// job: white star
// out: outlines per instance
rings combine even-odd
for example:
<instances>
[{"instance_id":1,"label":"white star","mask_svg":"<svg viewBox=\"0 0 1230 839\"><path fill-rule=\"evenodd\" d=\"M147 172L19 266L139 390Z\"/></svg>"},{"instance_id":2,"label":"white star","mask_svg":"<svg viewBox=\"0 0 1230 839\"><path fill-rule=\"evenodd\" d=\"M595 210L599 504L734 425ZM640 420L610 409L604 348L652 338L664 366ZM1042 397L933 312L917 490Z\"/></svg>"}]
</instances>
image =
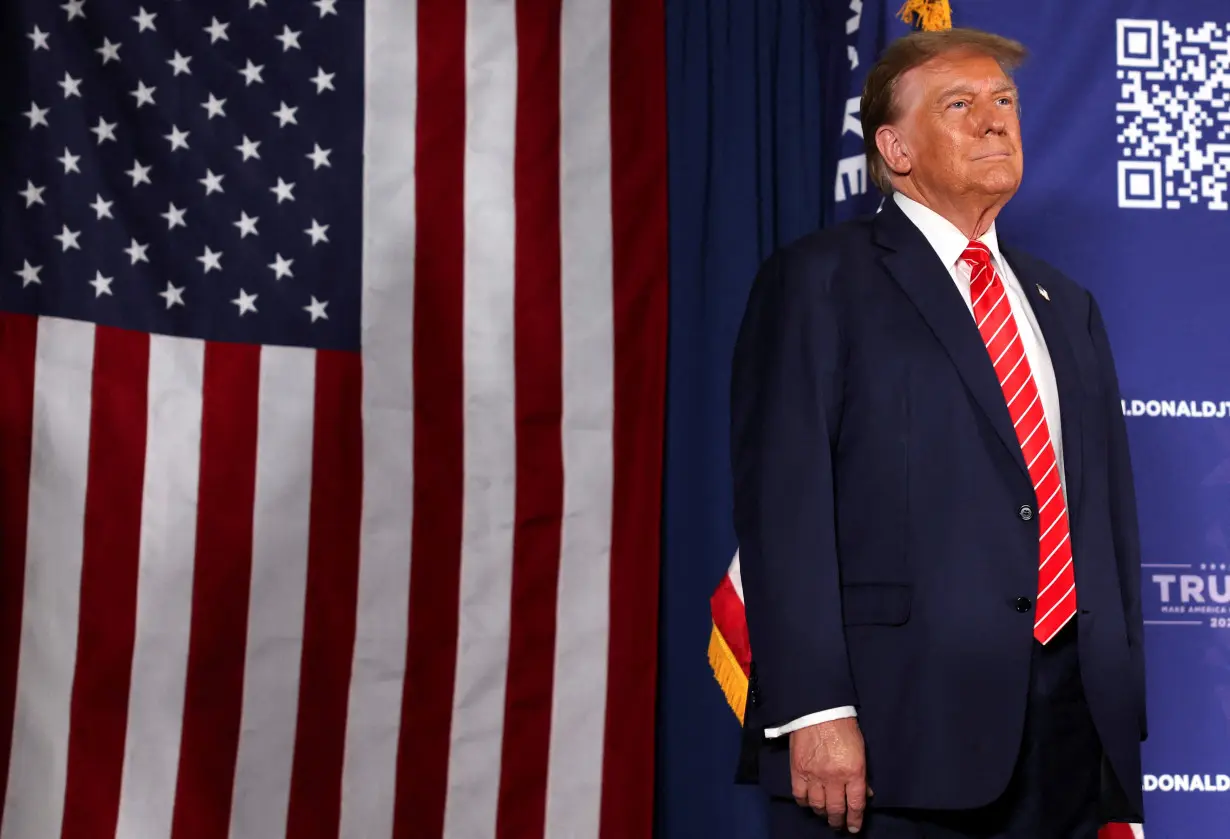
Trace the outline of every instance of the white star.
<instances>
[{"instance_id":1,"label":"white star","mask_svg":"<svg viewBox=\"0 0 1230 839\"><path fill-rule=\"evenodd\" d=\"M30 120L30 128L32 129L39 125L50 127L46 117L50 110L50 108L43 109L32 102L30 110L22 114Z\"/></svg>"},{"instance_id":2,"label":"white star","mask_svg":"<svg viewBox=\"0 0 1230 839\"><path fill-rule=\"evenodd\" d=\"M280 254L276 254L274 263L267 266L275 272L275 279L279 280L287 276L293 277L293 273L291 269L294 260L286 260Z\"/></svg>"},{"instance_id":3,"label":"white star","mask_svg":"<svg viewBox=\"0 0 1230 839\"><path fill-rule=\"evenodd\" d=\"M86 0L69 0L60 7L65 10L67 14L67 19L70 21L78 17L86 18L83 8Z\"/></svg>"},{"instance_id":4,"label":"white star","mask_svg":"<svg viewBox=\"0 0 1230 839\"><path fill-rule=\"evenodd\" d=\"M211 40L211 44L215 43L219 40L229 40L227 33L227 29L230 23L221 23L213 16L210 26L205 28L205 31L210 34Z\"/></svg>"},{"instance_id":5,"label":"white star","mask_svg":"<svg viewBox=\"0 0 1230 839\"><path fill-rule=\"evenodd\" d=\"M139 33L147 30L156 31L156 27L153 20L157 17L157 13L149 13L142 7L137 15L132 18L137 24L139 28Z\"/></svg>"},{"instance_id":6,"label":"white star","mask_svg":"<svg viewBox=\"0 0 1230 839\"><path fill-rule=\"evenodd\" d=\"M95 211L97 215L97 221L106 218L114 218L111 212L111 208L114 202L112 201L104 201L100 195L96 195L96 201L90 205Z\"/></svg>"},{"instance_id":7,"label":"white star","mask_svg":"<svg viewBox=\"0 0 1230 839\"><path fill-rule=\"evenodd\" d=\"M113 295L111 289L112 277L104 277L100 271L96 271L96 276L89 284L95 288L96 298L100 297L104 294Z\"/></svg>"},{"instance_id":8,"label":"white star","mask_svg":"<svg viewBox=\"0 0 1230 839\"><path fill-rule=\"evenodd\" d=\"M38 274L42 271L42 266L33 266L27 261L23 260L23 269L15 272L18 276L22 277L23 283L23 288L33 284L42 284Z\"/></svg>"},{"instance_id":9,"label":"white star","mask_svg":"<svg viewBox=\"0 0 1230 839\"><path fill-rule=\"evenodd\" d=\"M212 170L208 170L205 177L198 182L205 186L207 196L215 192L224 192L221 184L225 175L215 175Z\"/></svg>"},{"instance_id":10,"label":"white star","mask_svg":"<svg viewBox=\"0 0 1230 839\"><path fill-rule=\"evenodd\" d=\"M284 25L283 32L274 38L283 44L283 51L285 52L292 48L301 49L298 39L302 33L299 31L291 31L289 27Z\"/></svg>"},{"instance_id":11,"label":"white star","mask_svg":"<svg viewBox=\"0 0 1230 839\"><path fill-rule=\"evenodd\" d=\"M135 238L133 238L129 247L123 250L130 256L132 266L141 262L149 262L147 254L149 244L139 244Z\"/></svg>"},{"instance_id":12,"label":"white star","mask_svg":"<svg viewBox=\"0 0 1230 839\"><path fill-rule=\"evenodd\" d=\"M187 141L190 132L181 131L173 124L171 134L164 136L171 144L171 152L181 148L184 149L189 149Z\"/></svg>"},{"instance_id":13,"label":"white star","mask_svg":"<svg viewBox=\"0 0 1230 839\"><path fill-rule=\"evenodd\" d=\"M244 77L246 82L245 86L249 86L254 83L263 83L263 79L261 75L265 65L256 65L249 59L245 68L239 71Z\"/></svg>"},{"instance_id":14,"label":"white star","mask_svg":"<svg viewBox=\"0 0 1230 839\"><path fill-rule=\"evenodd\" d=\"M319 301L313 296L311 296L311 304L302 308L309 313L314 324L318 319L329 319L325 310L329 301Z\"/></svg>"},{"instance_id":15,"label":"white star","mask_svg":"<svg viewBox=\"0 0 1230 839\"><path fill-rule=\"evenodd\" d=\"M178 209L171 203L167 212L160 215L168 221L168 230L173 229L177 226L181 226L186 228L186 222L183 220L187 209Z\"/></svg>"},{"instance_id":16,"label":"white star","mask_svg":"<svg viewBox=\"0 0 1230 839\"><path fill-rule=\"evenodd\" d=\"M214 94L210 93L208 102L201 104L207 110L209 120L217 116L225 116L224 106L227 100L223 99L218 99Z\"/></svg>"},{"instance_id":17,"label":"white star","mask_svg":"<svg viewBox=\"0 0 1230 839\"><path fill-rule=\"evenodd\" d=\"M134 187L142 183L150 184L152 182L149 177L152 167L148 166L144 166L138 161L134 160L133 168L124 172L132 178L132 186Z\"/></svg>"},{"instance_id":18,"label":"white star","mask_svg":"<svg viewBox=\"0 0 1230 839\"><path fill-rule=\"evenodd\" d=\"M313 218L311 227L304 232L311 237L313 246L321 242L329 242L326 234L330 225L322 225Z\"/></svg>"},{"instance_id":19,"label":"white star","mask_svg":"<svg viewBox=\"0 0 1230 839\"><path fill-rule=\"evenodd\" d=\"M258 150L260 143L259 141L253 142L245 135L243 139L243 143L239 146L235 147L237 151L241 152L244 161L254 158L261 159Z\"/></svg>"},{"instance_id":20,"label":"white star","mask_svg":"<svg viewBox=\"0 0 1230 839\"><path fill-rule=\"evenodd\" d=\"M249 217L245 212L241 212L241 219L233 224L240 229L241 239L249 235L259 235L256 226L260 217Z\"/></svg>"},{"instance_id":21,"label":"white star","mask_svg":"<svg viewBox=\"0 0 1230 839\"><path fill-rule=\"evenodd\" d=\"M337 15L336 6L337 0L317 0L313 3L320 11L320 16L322 19L329 14Z\"/></svg>"},{"instance_id":22,"label":"white star","mask_svg":"<svg viewBox=\"0 0 1230 839\"><path fill-rule=\"evenodd\" d=\"M279 119L280 127L284 127L289 123L297 124L296 114L298 107L292 108L288 107L284 101L280 103L280 108L272 114Z\"/></svg>"},{"instance_id":23,"label":"white star","mask_svg":"<svg viewBox=\"0 0 1230 839\"><path fill-rule=\"evenodd\" d=\"M191 57L182 56L177 49L174 57L166 62L173 67L173 75L177 76L181 74L192 74L189 65Z\"/></svg>"},{"instance_id":24,"label":"white star","mask_svg":"<svg viewBox=\"0 0 1230 839\"><path fill-rule=\"evenodd\" d=\"M75 249L80 250L78 239L81 234L80 231L71 231L67 225L63 225L61 234L53 237L61 242L63 253L70 249Z\"/></svg>"},{"instance_id":25,"label":"white star","mask_svg":"<svg viewBox=\"0 0 1230 839\"><path fill-rule=\"evenodd\" d=\"M119 50L123 44L113 43L108 39L104 37L104 45L96 50L102 57L103 64L105 65L111 61L121 61L119 54Z\"/></svg>"},{"instance_id":26,"label":"white star","mask_svg":"<svg viewBox=\"0 0 1230 839\"><path fill-rule=\"evenodd\" d=\"M28 208L35 204L45 204L42 195L47 187L36 187L32 182L28 180L26 189L17 193L26 199L26 207Z\"/></svg>"},{"instance_id":27,"label":"white star","mask_svg":"<svg viewBox=\"0 0 1230 839\"><path fill-rule=\"evenodd\" d=\"M329 157L331 150L322 150L318 144L314 144L314 151L306 156L313 161L314 169L318 169L322 166L331 167Z\"/></svg>"},{"instance_id":28,"label":"white star","mask_svg":"<svg viewBox=\"0 0 1230 839\"><path fill-rule=\"evenodd\" d=\"M280 204L285 200L294 201L293 190L296 184L284 182L279 176L277 185L269 190L277 195L277 203Z\"/></svg>"},{"instance_id":29,"label":"white star","mask_svg":"<svg viewBox=\"0 0 1230 839\"><path fill-rule=\"evenodd\" d=\"M78 162L81 156L72 155L66 146L63 156L58 159L64 167L65 173L74 172L80 173Z\"/></svg>"},{"instance_id":30,"label":"white star","mask_svg":"<svg viewBox=\"0 0 1230 839\"><path fill-rule=\"evenodd\" d=\"M104 119L100 117L98 125L89 131L95 133L98 139L97 142L100 146L106 140L116 141L115 130L118 123L107 123Z\"/></svg>"},{"instance_id":31,"label":"white star","mask_svg":"<svg viewBox=\"0 0 1230 839\"><path fill-rule=\"evenodd\" d=\"M48 41L49 37L49 33L41 31L37 26L26 36L33 41L33 50L37 51L40 49L49 51L49 46Z\"/></svg>"},{"instance_id":32,"label":"white star","mask_svg":"<svg viewBox=\"0 0 1230 839\"><path fill-rule=\"evenodd\" d=\"M136 98L138 108L144 105L155 105L153 95L157 88L145 86L144 82L139 80L137 89L133 91L129 94Z\"/></svg>"},{"instance_id":33,"label":"white star","mask_svg":"<svg viewBox=\"0 0 1230 839\"><path fill-rule=\"evenodd\" d=\"M163 297L166 301L166 308L169 310L175 305L185 306L183 298L184 287L176 287L168 280L166 290L159 292L158 296Z\"/></svg>"},{"instance_id":34,"label":"white star","mask_svg":"<svg viewBox=\"0 0 1230 839\"><path fill-rule=\"evenodd\" d=\"M325 73L322 68L318 68L318 72L315 77L311 80L317 87L318 95L326 89L331 90L335 90L333 83L336 73Z\"/></svg>"},{"instance_id":35,"label":"white star","mask_svg":"<svg viewBox=\"0 0 1230 839\"><path fill-rule=\"evenodd\" d=\"M206 274L213 270L221 271L222 269L220 262L222 256L222 252L214 252L206 245L203 255L197 258L197 261L202 262Z\"/></svg>"},{"instance_id":36,"label":"white star","mask_svg":"<svg viewBox=\"0 0 1230 839\"><path fill-rule=\"evenodd\" d=\"M73 96L81 97L80 87L82 79L74 79L71 75L66 72L64 79L57 84L64 90L64 98L69 98Z\"/></svg>"},{"instance_id":37,"label":"white star","mask_svg":"<svg viewBox=\"0 0 1230 839\"><path fill-rule=\"evenodd\" d=\"M239 289L239 297L229 302L238 306L240 316L248 312L256 313L257 311L255 304L258 295L254 294L248 294L244 289Z\"/></svg>"}]
</instances>

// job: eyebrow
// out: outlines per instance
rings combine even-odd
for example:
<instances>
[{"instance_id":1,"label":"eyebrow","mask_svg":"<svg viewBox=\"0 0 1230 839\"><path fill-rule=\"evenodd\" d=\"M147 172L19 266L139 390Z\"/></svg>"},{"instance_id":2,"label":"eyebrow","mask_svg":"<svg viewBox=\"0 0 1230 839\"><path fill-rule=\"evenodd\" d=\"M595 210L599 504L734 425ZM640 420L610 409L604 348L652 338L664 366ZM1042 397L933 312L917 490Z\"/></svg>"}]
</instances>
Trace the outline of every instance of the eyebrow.
<instances>
[{"instance_id":1,"label":"eyebrow","mask_svg":"<svg viewBox=\"0 0 1230 839\"><path fill-rule=\"evenodd\" d=\"M967 85L959 84L945 89L937 96L937 101L942 101L959 94L972 95L976 93L975 89ZM989 91L994 95L1010 92L1014 94L1018 92L1016 85L1008 81L998 83Z\"/></svg>"}]
</instances>

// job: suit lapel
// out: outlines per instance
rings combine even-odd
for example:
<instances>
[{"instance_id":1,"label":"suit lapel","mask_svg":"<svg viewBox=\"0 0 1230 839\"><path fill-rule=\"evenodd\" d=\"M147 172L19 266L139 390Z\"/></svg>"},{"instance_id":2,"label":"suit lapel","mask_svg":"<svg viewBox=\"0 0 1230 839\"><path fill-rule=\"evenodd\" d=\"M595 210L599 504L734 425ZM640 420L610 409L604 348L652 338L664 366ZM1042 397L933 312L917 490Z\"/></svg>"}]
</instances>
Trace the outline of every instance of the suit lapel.
<instances>
[{"instance_id":1,"label":"suit lapel","mask_svg":"<svg viewBox=\"0 0 1230 839\"><path fill-rule=\"evenodd\" d=\"M969 310L946 268L925 238L893 201L889 199L875 219L877 241L889 250L883 257L884 266L909 297L947 352L973 398L985 413L1009 454L1027 477L1028 472L1002 391L984 343L976 328Z\"/></svg>"},{"instance_id":2,"label":"suit lapel","mask_svg":"<svg viewBox=\"0 0 1230 839\"><path fill-rule=\"evenodd\" d=\"M1035 277L1029 265L1012 251L1000 247L1020 283L1044 338L1054 373L1060 404L1061 438L1063 442L1063 466L1066 483L1070 518L1075 518L1075 509L1081 496L1082 460L1082 420L1081 411L1083 395L1073 348L1068 329L1058 307L1063 304L1053 295L1044 298L1039 290L1039 277Z\"/></svg>"}]
</instances>

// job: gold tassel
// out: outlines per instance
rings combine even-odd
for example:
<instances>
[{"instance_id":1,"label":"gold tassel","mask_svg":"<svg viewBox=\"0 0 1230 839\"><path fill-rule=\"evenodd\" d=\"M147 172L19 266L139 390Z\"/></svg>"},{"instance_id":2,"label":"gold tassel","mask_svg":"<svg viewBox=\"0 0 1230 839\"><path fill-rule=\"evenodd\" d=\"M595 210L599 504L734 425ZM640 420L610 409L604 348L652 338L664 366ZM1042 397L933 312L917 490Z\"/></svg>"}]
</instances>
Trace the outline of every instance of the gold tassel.
<instances>
[{"instance_id":1,"label":"gold tassel","mask_svg":"<svg viewBox=\"0 0 1230 839\"><path fill-rule=\"evenodd\" d=\"M926 31L938 31L952 28L951 9L948 0L907 0L898 13L898 17L905 22Z\"/></svg>"},{"instance_id":2,"label":"gold tassel","mask_svg":"<svg viewBox=\"0 0 1230 839\"><path fill-rule=\"evenodd\" d=\"M712 628L708 652L710 666L732 710L742 726L744 718L748 685L748 679L722 635L714 624Z\"/></svg>"}]
</instances>

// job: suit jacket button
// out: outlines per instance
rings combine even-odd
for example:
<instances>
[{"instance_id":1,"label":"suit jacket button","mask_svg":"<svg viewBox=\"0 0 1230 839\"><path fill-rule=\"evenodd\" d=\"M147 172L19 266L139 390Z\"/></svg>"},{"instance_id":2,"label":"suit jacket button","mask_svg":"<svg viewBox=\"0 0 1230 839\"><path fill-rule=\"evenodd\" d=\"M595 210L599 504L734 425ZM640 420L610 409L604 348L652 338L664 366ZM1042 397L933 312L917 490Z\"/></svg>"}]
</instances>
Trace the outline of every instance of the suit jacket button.
<instances>
[{"instance_id":1,"label":"suit jacket button","mask_svg":"<svg viewBox=\"0 0 1230 839\"><path fill-rule=\"evenodd\" d=\"M1020 518L1024 521L1029 521L1033 518L1034 512L1031 506L1027 505L1022 505L1019 509L1018 513Z\"/></svg>"},{"instance_id":2,"label":"suit jacket button","mask_svg":"<svg viewBox=\"0 0 1230 839\"><path fill-rule=\"evenodd\" d=\"M1015 607L1017 612L1024 613L1029 611L1032 605L1030 598L1024 597L1018 597L1015 601Z\"/></svg>"}]
</instances>

